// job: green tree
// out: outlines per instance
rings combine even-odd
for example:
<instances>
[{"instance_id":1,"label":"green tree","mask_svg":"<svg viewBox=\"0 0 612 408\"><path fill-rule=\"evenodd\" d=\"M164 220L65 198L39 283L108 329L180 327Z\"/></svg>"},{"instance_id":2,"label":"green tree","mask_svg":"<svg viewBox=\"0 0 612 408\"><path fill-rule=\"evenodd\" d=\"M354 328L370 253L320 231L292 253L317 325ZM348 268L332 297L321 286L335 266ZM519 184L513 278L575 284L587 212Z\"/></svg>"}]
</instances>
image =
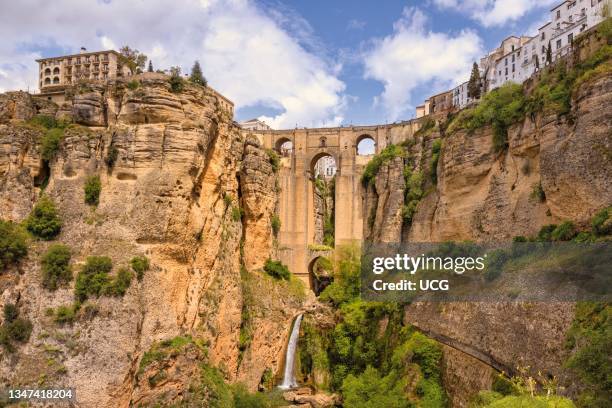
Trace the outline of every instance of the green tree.
<instances>
[{"instance_id":1,"label":"green tree","mask_svg":"<svg viewBox=\"0 0 612 408\"><path fill-rule=\"evenodd\" d=\"M471 75L467 86L468 90L468 97L474 99L479 99L481 95L481 81L480 72L478 66L475 61L473 64Z\"/></svg>"},{"instance_id":2,"label":"green tree","mask_svg":"<svg viewBox=\"0 0 612 408\"><path fill-rule=\"evenodd\" d=\"M87 178L86 182L84 186L85 202L90 205L97 206L99 203L99 198L101 190L101 182L99 176L95 175Z\"/></svg>"},{"instance_id":3,"label":"green tree","mask_svg":"<svg viewBox=\"0 0 612 408\"><path fill-rule=\"evenodd\" d=\"M152 61L150 60L149 59L148 70L146 71L150 72L154 72L153 65L152 66Z\"/></svg>"},{"instance_id":4,"label":"green tree","mask_svg":"<svg viewBox=\"0 0 612 408\"><path fill-rule=\"evenodd\" d=\"M112 262L110 258L105 256L89 256L87 259L85 264L77 276L75 287L75 295L78 301L85 301L89 295L99 296L104 293L106 287L110 282L110 278L108 275L112 269Z\"/></svg>"},{"instance_id":5,"label":"green tree","mask_svg":"<svg viewBox=\"0 0 612 408\"><path fill-rule=\"evenodd\" d=\"M344 400L344 406L347 408L375 408L379 407L396 408L408 408L413 406L407 398L404 392L407 383L399 377L397 373L393 372L383 378L375 368L368 366L364 372L360 376L349 375L343 382L342 389Z\"/></svg>"},{"instance_id":6,"label":"green tree","mask_svg":"<svg viewBox=\"0 0 612 408\"><path fill-rule=\"evenodd\" d=\"M70 266L71 252L69 247L61 244L53 244L48 250L42 258L41 262L42 270L42 286L50 290L55 290L60 286L69 282L72 278L72 271Z\"/></svg>"},{"instance_id":7,"label":"green tree","mask_svg":"<svg viewBox=\"0 0 612 408\"><path fill-rule=\"evenodd\" d=\"M181 67L175 66L170 68L170 80L169 78L170 88L171 92L176 93L181 92L184 87L184 82L181 76Z\"/></svg>"},{"instance_id":8,"label":"green tree","mask_svg":"<svg viewBox=\"0 0 612 408\"><path fill-rule=\"evenodd\" d=\"M128 68L132 74L141 73L144 67L148 57L144 54L139 52L137 49L133 49L126 45L120 48L119 53L119 64Z\"/></svg>"},{"instance_id":9,"label":"green tree","mask_svg":"<svg viewBox=\"0 0 612 408\"><path fill-rule=\"evenodd\" d=\"M203 75L199 61L196 60L191 70L191 74L189 78L190 82L204 86L207 86L207 82L204 76Z\"/></svg>"},{"instance_id":10,"label":"green tree","mask_svg":"<svg viewBox=\"0 0 612 408\"><path fill-rule=\"evenodd\" d=\"M547 65L552 63L552 48L551 43L549 40L548 45L546 52L546 61Z\"/></svg>"},{"instance_id":11,"label":"green tree","mask_svg":"<svg viewBox=\"0 0 612 408\"><path fill-rule=\"evenodd\" d=\"M54 203L47 195L41 197L25 222L26 229L36 236L45 240L50 240L59 234L62 224Z\"/></svg>"}]
</instances>

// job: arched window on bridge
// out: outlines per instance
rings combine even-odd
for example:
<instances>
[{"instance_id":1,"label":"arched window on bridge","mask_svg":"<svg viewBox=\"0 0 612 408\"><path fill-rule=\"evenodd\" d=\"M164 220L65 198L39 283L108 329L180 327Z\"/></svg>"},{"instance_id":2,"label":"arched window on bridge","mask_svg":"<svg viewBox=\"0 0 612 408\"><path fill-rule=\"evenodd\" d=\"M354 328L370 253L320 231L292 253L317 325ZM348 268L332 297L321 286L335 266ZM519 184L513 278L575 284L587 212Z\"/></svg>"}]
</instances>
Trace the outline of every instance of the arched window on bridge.
<instances>
[{"instance_id":1,"label":"arched window on bridge","mask_svg":"<svg viewBox=\"0 0 612 408\"><path fill-rule=\"evenodd\" d=\"M333 282L333 269L332 262L326 256L321 256L312 260L309 265L309 279L310 287L317 296L331 283Z\"/></svg>"},{"instance_id":2,"label":"arched window on bridge","mask_svg":"<svg viewBox=\"0 0 612 408\"><path fill-rule=\"evenodd\" d=\"M312 165L312 174L315 179L319 177L329 179L334 177L337 171L337 165L334 157L328 154L324 154L314 158Z\"/></svg>"},{"instance_id":3,"label":"arched window on bridge","mask_svg":"<svg viewBox=\"0 0 612 408\"><path fill-rule=\"evenodd\" d=\"M290 139L286 138L281 138L276 142L275 149L282 157L290 157L293 151L293 143Z\"/></svg>"},{"instance_id":4,"label":"arched window on bridge","mask_svg":"<svg viewBox=\"0 0 612 408\"><path fill-rule=\"evenodd\" d=\"M361 135L357 140L356 147L357 155L364 156L371 155L375 154L376 149L376 145L374 140L371 136L367 135Z\"/></svg>"}]
</instances>

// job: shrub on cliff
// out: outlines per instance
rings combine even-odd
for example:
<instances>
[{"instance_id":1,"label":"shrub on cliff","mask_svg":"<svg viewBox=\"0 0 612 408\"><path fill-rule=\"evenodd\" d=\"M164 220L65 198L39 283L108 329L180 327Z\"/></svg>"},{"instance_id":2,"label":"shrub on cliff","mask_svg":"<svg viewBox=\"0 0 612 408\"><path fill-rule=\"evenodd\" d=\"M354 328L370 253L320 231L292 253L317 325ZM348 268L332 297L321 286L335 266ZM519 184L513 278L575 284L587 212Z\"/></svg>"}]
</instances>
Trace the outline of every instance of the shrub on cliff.
<instances>
[{"instance_id":1,"label":"shrub on cliff","mask_svg":"<svg viewBox=\"0 0 612 408\"><path fill-rule=\"evenodd\" d=\"M267 259L264 266L264 271L269 275L278 280L284 279L285 280L289 280L291 275L289 270L286 265L283 264L279 261L274 261L271 259Z\"/></svg>"},{"instance_id":2,"label":"shrub on cliff","mask_svg":"<svg viewBox=\"0 0 612 408\"><path fill-rule=\"evenodd\" d=\"M109 296L114 296L119 297L124 296L131 283L132 277L133 277L132 273L129 269L125 268L121 268L117 273L117 275L106 284L103 289L103 294Z\"/></svg>"},{"instance_id":3,"label":"shrub on cliff","mask_svg":"<svg viewBox=\"0 0 612 408\"><path fill-rule=\"evenodd\" d=\"M60 244L53 244L44 255L41 262L42 276L42 286L50 290L55 290L60 286L69 282L72 278L72 271L70 266L71 252L68 246Z\"/></svg>"},{"instance_id":4,"label":"shrub on cliff","mask_svg":"<svg viewBox=\"0 0 612 408\"><path fill-rule=\"evenodd\" d=\"M50 240L59 234L62 224L54 203L48 196L42 196L38 201L34 208L25 222L25 225L28 231L40 238L46 240Z\"/></svg>"},{"instance_id":5,"label":"shrub on cliff","mask_svg":"<svg viewBox=\"0 0 612 408\"><path fill-rule=\"evenodd\" d=\"M437 170L439 158L442 146L442 142L439 138L433 142L432 147L432 154L430 171L431 179L434 184L437 184Z\"/></svg>"},{"instance_id":6,"label":"shrub on cliff","mask_svg":"<svg viewBox=\"0 0 612 408\"><path fill-rule=\"evenodd\" d=\"M570 241L575 237L577 233L574 225L571 221L566 221L561 224L555 228L552 232L550 237L554 241Z\"/></svg>"},{"instance_id":7,"label":"shrub on cliff","mask_svg":"<svg viewBox=\"0 0 612 408\"><path fill-rule=\"evenodd\" d=\"M144 256L137 256L130 259L130 264L133 270L136 274L138 280L140 281L143 279L144 273L148 270L150 266L149 259Z\"/></svg>"},{"instance_id":8,"label":"shrub on cliff","mask_svg":"<svg viewBox=\"0 0 612 408\"><path fill-rule=\"evenodd\" d=\"M78 273L75 286L75 296L80 301L86 300L88 296L92 295L96 296L100 296L110 281L109 273L112 269L112 262L110 258L105 256L89 256L86 261L80 272Z\"/></svg>"},{"instance_id":9,"label":"shrub on cliff","mask_svg":"<svg viewBox=\"0 0 612 408\"><path fill-rule=\"evenodd\" d=\"M28 319L20 318L19 315L19 311L16 305L8 303L5 303L3 310L3 315L4 319L2 326L0 326L0 343L6 350L10 352L14 351L14 342L25 343L29 340L32 329L32 324Z\"/></svg>"},{"instance_id":10,"label":"shrub on cliff","mask_svg":"<svg viewBox=\"0 0 612 408\"><path fill-rule=\"evenodd\" d=\"M612 215L612 207L602 209L596 214L592 220L592 228L595 235L599 236L603 236L612 234L612 220L609 215Z\"/></svg>"},{"instance_id":11,"label":"shrub on cliff","mask_svg":"<svg viewBox=\"0 0 612 408\"><path fill-rule=\"evenodd\" d=\"M274 173L277 173L280 168L280 158L277 152L272 149L266 149L266 152L268 156L270 164L272 165L272 169Z\"/></svg>"},{"instance_id":12,"label":"shrub on cliff","mask_svg":"<svg viewBox=\"0 0 612 408\"><path fill-rule=\"evenodd\" d=\"M271 226L274 237L277 237L281 227L281 221L278 215L277 214L273 214L271 218Z\"/></svg>"},{"instance_id":13,"label":"shrub on cliff","mask_svg":"<svg viewBox=\"0 0 612 408\"><path fill-rule=\"evenodd\" d=\"M27 236L20 226L10 221L0 220L0 270L2 270L8 266L17 262L27 254Z\"/></svg>"},{"instance_id":14,"label":"shrub on cliff","mask_svg":"<svg viewBox=\"0 0 612 408\"><path fill-rule=\"evenodd\" d=\"M105 158L105 162L110 170L113 168L118 157L119 152L117 148L113 145L112 144L109 148L109 149Z\"/></svg>"},{"instance_id":15,"label":"shrub on cliff","mask_svg":"<svg viewBox=\"0 0 612 408\"><path fill-rule=\"evenodd\" d=\"M101 185L100 177L96 175L87 178L84 186L85 202L90 205L97 206L99 203L99 198L101 191L102 186Z\"/></svg>"},{"instance_id":16,"label":"shrub on cliff","mask_svg":"<svg viewBox=\"0 0 612 408\"><path fill-rule=\"evenodd\" d=\"M173 67L170 69L171 73L169 80L170 88L170 92L177 93L182 92L184 88L184 81L180 74L181 74L181 72L180 67Z\"/></svg>"},{"instance_id":17,"label":"shrub on cliff","mask_svg":"<svg viewBox=\"0 0 612 408\"><path fill-rule=\"evenodd\" d=\"M41 140L41 154L42 158L46 161L51 161L59 150L62 141L64 137L64 130L59 128L52 128L47 131Z\"/></svg>"}]
</instances>

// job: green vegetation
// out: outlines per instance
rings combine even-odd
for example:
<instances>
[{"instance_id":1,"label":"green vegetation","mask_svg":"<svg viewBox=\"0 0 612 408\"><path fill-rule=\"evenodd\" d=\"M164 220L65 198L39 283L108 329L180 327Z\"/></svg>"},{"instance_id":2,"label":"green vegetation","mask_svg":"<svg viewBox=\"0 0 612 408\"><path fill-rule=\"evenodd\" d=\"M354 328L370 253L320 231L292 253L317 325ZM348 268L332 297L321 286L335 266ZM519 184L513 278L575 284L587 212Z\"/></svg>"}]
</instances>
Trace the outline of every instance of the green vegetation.
<instances>
[{"instance_id":1,"label":"green vegetation","mask_svg":"<svg viewBox=\"0 0 612 408\"><path fill-rule=\"evenodd\" d=\"M332 251L334 248L331 246L323 244L310 244L309 243L308 248L310 251Z\"/></svg>"},{"instance_id":2,"label":"green vegetation","mask_svg":"<svg viewBox=\"0 0 612 408\"><path fill-rule=\"evenodd\" d=\"M576 408L571 400L557 396L543 396L515 395L505 396L493 391L484 391L479 393L476 399L472 405L475 408Z\"/></svg>"},{"instance_id":3,"label":"green vegetation","mask_svg":"<svg viewBox=\"0 0 612 408\"><path fill-rule=\"evenodd\" d=\"M127 83L127 88L131 90L135 90L139 88L140 84L141 83L137 80L132 80Z\"/></svg>"},{"instance_id":4,"label":"green vegetation","mask_svg":"<svg viewBox=\"0 0 612 408\"><path fill-rule=\"evenodd\" d=\"M241 278L241 286L243 301L241 311L241 322L239 340L239 361L242 361L244 353L251 343L253 336L253 321L251 311L255 301L252 289L252 281L253 279L251 275L244 266L241 266L240 274Z\"/></svg>"},{"instance_id":5,"label":"green vegetation","mask_svg":"<svg viewBox=\"0 0 612 408\"><path fill-rule=\"evenodd\" d=\"M3 323L0 327L0 345L2 345L7 352L12 352L16 349L14 343L27 343L30 337L32 329L32 323L27 319L21 318L18 307L14 304L6 303L3 308Z\"/></svg>"},{"instance_id":6,"label":"green vegetation","mask_svg":"<svg viewBox=\"0 0 612 408\"><path fill-rule=\"evenodd\" d=\"M263 268L266 273L274 278L278 280L290 280L291 274L287 266L283 264L279 261L274 261L271 259L267 259Z\"/></svg>"},{"instance_id":7,"label":"green vegetation","mask_svg":"<svg viewBox=\"0 0 612 408\"><path fill-rule=\"evenodd\" d=\"M25 222L26 229L34 235L45 240L50 240L57 236L61 229L62 223L60 219L55 205L51 199L44 194L38 201L34 208Z\"/></svg>"},{"instance_id":8,"label":"green vegetation","mask_svg":"<svg viewBox=\"0 0 612 408\"><path fill-rule=\"evenodd\" d=\"M196 84L206 87L207 86L207 82L204 76L203 75L199 61L195 61L190 73L189 81Z\"/></svg>"},{"instance_id":9,"label":"green vegetation","mask_svg":"<svg viewBox=\"0 0 612 408\"><path fill-rule=\"evenodd\" d=\"M481 95L481 86L482 86L479 68L478 69L478 64L474 61L470 77L467 88L468 88L468 97L474 99L479 99Z\"/></svg>"},{"instance_id":10,"label":"green vegetation","mask_svg":"<svg viewBox=\"0 0 612 408\"><path fill-rule=\"evenodd\" d=\"M136 49L133 49L126 45L125 45L120 48L119 53L118 62L120 66L124 66L128 68L132 74L136 74L141 73L144 68L145 64L147 60L147 56Z\"/></svg>"},{"instance_id":11,"label":"green vegetation","mask_svg":"<svg viewBox=\"0 0 612 408\"><path fill-rule=\"evenodd\" d=\"M432 147L432 154L430 170L431 179L433 184L437 184L437 170L439 158L442 146L442 142L439 138L433 142Z\"/></svg>"},{"instance_id":12,"label":"green vegetation","mask_svg":"<svg viewBox=\"0 0 612 408\"><path fill-rule=\"evenodd\" d=\"M28 250L27 243L27 235L19 225L9 221L0 220L0 271L6 268L10 265L17 263L20 259L27 255Z\"/></svg>"},{"instance_id":13,"label":"green vegetation","mask_svg":"<svg viewBox=\"0 0 612 408\"><path fill-rule=\"evenodd\" d=\"M133 276L132 272L124 267L119 269L115 278L110 281L104 288L103 293L106 295L119 297L124 296L131 283Z\"/></svg>"},{"instance_id":14,"label":"green vegetation","mask_svg":"<svg viewBox=\"0 0 612 408\"><path fill-rule=\"evenodd\" d=\"M567 334L566 347L573 352L566 362L566 366L577 374L581 381L583 386L578 402L580 407L603 407L610 406L610 397L612 393L612 362L609 357L609 353L612 348L612 307L608 304L588 302L579 302L576 306L575 316L572 326Z\"/></svg>"},{"instance_id":15,"label":"green vegetation","mask_svg":"<svg viewBox=\"0 0 612 408\"><path fill-rule=\"evenodd\" d=\"M161 361L169 357L174 356L182 352L187 346L192 344L197 347L206 355L207 352L205 344L199 340L194 340L191 336L188 335L184 336L179 336L154 343L149 350L144 353L140 362L138 374L142 374L152 363Z\"/></svg>"},{"instance_id":16,"label":"green vegetation","mask_svg":"<svg viewBox=\"0 0 612 408\"><path fill-rule=\"evenodd\" d=\"M436 121L432 118L428 116L426 117L425 117L422 123L420 128L415 132L415 138L420 136L424 136L429 134L435 129L436 125Z\"/></svg>"},{"instance_id":17,"label":"green vegetation","mask_svg":"<svg viewBox=\"0 0 612 408\"><path fill-rule=\"evenodd\" d=\"M271 222L271 226L274 237L277 237L280 231L281 226L281 222L280 217L276 214L272 214L270 222Z\"/></svg>"},{"instance_id":18,"label":"green vegetation","mask_svg":"<svg viewBox=\"0 0 612 408\"><path fill-rule=\"evenodd\" d=\"M70 324L74 322L76 318L78 312L81 306L80 302L75 302L71 305L66 306L64 305L60 306L53 312L54 320L56 323L61 325L66 324Z\"/></svg>"},{"instance_id":19,"label":"green vegetation","mask_svg":"<svg viewBox=\"0 0 612 408\"><path fill-rule=\"evenodd\" d=\"M565 221L553 230L550 237L554 241L570 241L575 237L577 233L575 227L573 223L569 221Z\"/></svg>"},{"instance_id":20,"label":"green vegetation","mask_svg":"<svg viewBox=\"0 0 612 408\"><path fill-rule=\"evenodd\" d=\"M520 120L524 114L524 109L525 99L522 86L513 83L509 83L486 94L479 105L475 107L461 111L449 125L446 133L451 134L458 130L463 129L471 132L490 124L493 128L493 147L495 152L499 152L507 147L507 131L510 125Z\"/></svg>"},{"instance_id":21,"label":"green vegetation","mask_svg":"<svg viewBox=\"0 0 612 408\"><path fill-rule=\"evenodd\" d=\"M604 236L612 234L612 218L610 217L612 214L612 207L608 207L603 209L598 212L592 220L592 227L593 233L597 236Z\"/></svg>"},{"instance_id":22,"label":"green vegetation","mask_svg":"<svg viewBox=\"0 0 612 408\"><path fill-rule=\"evenodd\" d=\"M42 279L42 286L50 290L55 290L59 287L68 283L72 280L72 272L70 264L71 254L70 248L68 246L60 244L53 244L43 256L41 261Z\"/></svg>"},{"instance_id":23,"label":"green vegetation","mask_svg":"<svg viewBox=\"0 0 612 408\"><path fill-rule=\"evenodd\" d=\"M400 146L391 144L384 149L378 154L377 154L369 161L364 170L362 177L362 182L364 186L367 186L373 178L377 175L379 171L381 166L387 163L393 159L397 157L404 157L405 155L404 149Z\"/></svg>"},{"instance_id":24,"label":"green vegetation","mask_svg":"<svg viewBox=\"0 0 612 408\"><path fill-rule=\"evenodd\" d=\"M41 152L42 158L46 161L51 161L55 156L59 150L62 141L64 137L64 128L53 128L48 130L44 135L41 140Z\"/></svg>"},{"instance_id":25,"label":"green vegetation","mask_svg":"<svg viewBox=\"0 0 612 408\"><path fill-rule=\"evenodd\" d=\"M101 191L102 186L101 185L101 181L99 175L92 175L94 176L89 176L86 180L84 187L85 198L85 202L89 205L96 206L99 204L99 198Z\"/></svg>"},{"instance_id":26,"label":"green vegetation","mask_svg":"<svg viewBox=\"0 0 612 408\"><path fill-rule=\"evenodd\" d=\"M402 209L402 216L406 225L411 225L413 216L416 212L417 207L424 193L422 188L424 181L423 173L419 171L413 172L410 163L404 167L405 191L404 205Z\"/></svg>"},{"instance_id":27,"label":"green vegetation","mask_svg":"<svg viewBox=\"0 0 612 408\"><path fill-rule=\"evenodd\" d=\"M142 281L144 274L150 267L150 263L148 258L144 256L135 256L130 261L130 265L132 269L136 274L138 281Z\"/></svg>"},{"instance_id":28,"label":"green vegetation","mask_svg":"<svg viewBox=\"0 0 612 408\"><path fill-rule=\"evenodd\" d=\"M299 356L303 375L309 371L330 372L330 384L317 384L337 391L341 389L345 407L375 407L379 406L402 407L419 406L446 407L446 396L441 384L440 365L442 353L440 344L403 324L401 304L367 302L360 300L360 250L354 247L338 247L336 251L335 279L319 296L320 301L330 303L338 309L342 320L331 331L321 331L307 320L303 323L303 339L300 339Z\"/></svg>"},{"instance_id":29,"label":"green vegetation","mask_svg":"<svg viewBox=\"0 0 612 408\"><path fill-rule=\"evenodd\" d=\"M266 152L269 158L269 161L272 167L273 172L276 173L279 171L280 167L280 158L277 152L272 149L266 149Z\"/></svg>"},{"instance_id":30,"label":"green vegetation","mask_svg":"<svg viewBox=\"0 0 612 408\"><path fill-rule=\"evenodd\" d=\"M181 76L181 71L180 67L171 67L170 72L171 70L171 74L169 80L170 87L170 91L174 93L179 93L183 91L184 87L184 81L182 77Z\"/></svg>"},{"instance_id":31,"label":"green vegetation","mask_svg":"<svg viewBox=\"0 0 612 408\"><path fill-rule=\"evenodd\" d=\"M231 215L232 220L236 222L240 221L242 219L243 213L242 209L238 206L232 206L232 210Z\"/></svg>"},{"instance_id":32,"label":"green vegetation","mask_svg":"<svg viewBox=\"0 0 612 408\"><path fill-rule=\"evenodd\" d=\"M111 144L105 158L105 162L109 169L112 169L114 166L118 157L119 151L116 146L115 146Z\"/></svg>"},{"instance_id":33,"label":"green vegetation","mask_svg":"<svg viewBox=\"0 0 612 408\"><path fill-rule=\"evenodd\" d=\"M105 287L109 284L110 280L108 275L112 269L112 262L110 258L103 256L89 256L87 259L85 264L77 276L75 287L75 297L80 301L86 300L88 296L92 295L97 297L103 294Z\"/></svg>"}]
</instances>

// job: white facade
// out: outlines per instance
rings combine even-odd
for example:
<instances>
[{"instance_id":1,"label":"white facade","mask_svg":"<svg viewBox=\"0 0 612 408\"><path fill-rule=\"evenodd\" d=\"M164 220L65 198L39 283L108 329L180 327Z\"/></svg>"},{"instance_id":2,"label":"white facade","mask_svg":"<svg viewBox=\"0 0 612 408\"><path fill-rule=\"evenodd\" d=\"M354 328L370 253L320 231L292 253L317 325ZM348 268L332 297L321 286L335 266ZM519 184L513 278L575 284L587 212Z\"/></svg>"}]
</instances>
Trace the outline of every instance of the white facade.
<instances>
[{"instance_id":1,"label":"white facade","mask_svg":"<svg viewBox=\"0 0 612 408\"><path fill-rule=\"evenodd\" d=\"M331 178L336 174L337 168L334 158L330 156L324 156L319 159L315 165L314 169L315 177Z\"/></svg>"},{"instance_id":2,"label":"white facade","mask_svg":"<svg viewBox=\"0 0 612 408\"><path fill-rule=\"evenodd\" d=\"M472 102L474 102L472 98L468 97L468 82L464 82L456 87L452 90L453 100L453 105L458 108L461 109L465 107Z\"/></svg>"},{"instance_id":3,"label":"white facade","mask_svg":"<svg viewBox=\"0 0 612 408\"><path fill-rule=\"evenodd\" d=\"M240 127L246 130L269 130L272 128L263 121L259 120L256 118L253 119L242 122L239 123Z\"/></svg>"}]
</instances>

